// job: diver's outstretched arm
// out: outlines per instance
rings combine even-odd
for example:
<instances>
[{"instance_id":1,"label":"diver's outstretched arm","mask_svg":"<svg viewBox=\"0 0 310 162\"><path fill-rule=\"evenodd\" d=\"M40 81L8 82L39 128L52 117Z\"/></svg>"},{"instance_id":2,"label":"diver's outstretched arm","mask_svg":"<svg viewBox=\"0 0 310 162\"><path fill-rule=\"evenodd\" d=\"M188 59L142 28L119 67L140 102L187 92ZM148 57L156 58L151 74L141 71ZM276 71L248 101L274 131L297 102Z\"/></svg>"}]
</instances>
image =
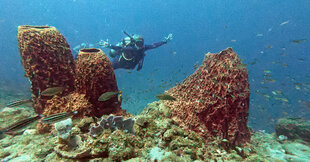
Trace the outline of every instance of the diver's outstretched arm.
<instances>
[{"instance_id":1,"label":"diver's outstretched arm","mask_svg":"<svg viewBox=\"0 0 310 162\"><path fill-rule=\"evenodd\" d=\"M164 43L165 45L168 41L172 40L172 34L171 33L166 37L165 38L163 41L155 43L151 45L145 45L145 50L153 49L163 45Z\"/></svg>"},{"instance_id":2,"label":"diver's outstretched arm","mask_svg":"<svg viewBox=\"0 0 310 162\"><path fill-rule=\"evenodd\" d=\"M162 42L158 42L151 45L145 45L145 50L148 50L156 48L163 45L164 44L168 43L164 41L160 41Z\"/></svg>"}]
</instances>

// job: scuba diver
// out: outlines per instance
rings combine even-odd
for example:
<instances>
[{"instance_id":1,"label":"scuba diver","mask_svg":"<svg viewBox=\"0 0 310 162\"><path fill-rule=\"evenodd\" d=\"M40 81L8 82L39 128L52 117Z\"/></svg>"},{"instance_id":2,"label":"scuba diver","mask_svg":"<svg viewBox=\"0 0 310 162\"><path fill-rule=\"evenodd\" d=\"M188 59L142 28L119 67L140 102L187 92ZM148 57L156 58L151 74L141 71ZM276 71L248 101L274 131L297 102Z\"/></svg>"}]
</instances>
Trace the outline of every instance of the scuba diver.
<instances>
[{"instance_id":1,"label":"scuba diver","mask_svg":"<svg viewBox=\"0 0 310 162\"><path fill-rule=\"evenodd\" d=\"M128 33L124 31L124 33L128 36L125 38L119 43L115 45L111 45L108 40L106 41L101 40L98 45L111 49L109 55L112 59L112 65L114 69L122 68L127 69L134 69L138 64L137 71L138 71L142 69L144 59L145 55L145 51L156 48L162 45L167 43L168 41L172 40L172 34L169 34L163 41L149 45L145 45L144 43L144 39L142 36L134 34L132 36L128 34Z\"/></svg>"}]
</instances>

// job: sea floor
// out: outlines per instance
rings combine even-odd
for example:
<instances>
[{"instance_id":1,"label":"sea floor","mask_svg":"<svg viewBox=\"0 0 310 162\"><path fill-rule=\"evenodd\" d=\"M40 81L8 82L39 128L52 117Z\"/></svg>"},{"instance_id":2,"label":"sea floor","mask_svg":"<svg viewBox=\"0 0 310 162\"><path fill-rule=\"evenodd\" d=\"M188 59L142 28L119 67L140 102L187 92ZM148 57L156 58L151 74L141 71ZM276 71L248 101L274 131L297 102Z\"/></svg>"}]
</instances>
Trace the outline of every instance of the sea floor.
<instances>
[{"instance_id":1,"label":"sea floor","mask_svg":"<svg viewBox=\"0 0 310 162\"><path fill-rule=\"evenodd\" d=\"M25 131L20 135L12 136L4 134L0 134L0 159L6 162L10 161L14 162L55 161L74 161L78 160L93 161L172 161L310 161L310 144L300 140L291 141L287 140L281 140L273 134L269 134L262 130L253 132L250 143L245 147L236 147L244 153L245 157L241 157L235 150L227 150L220 145L221 141L215 139L212 143L203 144L202 140L193 133L186 133L175 123L170 119L165 117L168 112L161 102L154 102L149 104L141 114L133 116L136 120L135 135L120 130L114 131L105 131L98 137L91 137L85 128L85 119L73 119L72 136L78 137L82 137L79 143L75 146L71 148L67 147L54 130L49 133L42 134L38 134L35 123L25 128ZM32 108L27 106L20 106L12 108L3 108L0 112L0 128L3 128L23 118L36 115Z\"/></svg>"}]
</instances>

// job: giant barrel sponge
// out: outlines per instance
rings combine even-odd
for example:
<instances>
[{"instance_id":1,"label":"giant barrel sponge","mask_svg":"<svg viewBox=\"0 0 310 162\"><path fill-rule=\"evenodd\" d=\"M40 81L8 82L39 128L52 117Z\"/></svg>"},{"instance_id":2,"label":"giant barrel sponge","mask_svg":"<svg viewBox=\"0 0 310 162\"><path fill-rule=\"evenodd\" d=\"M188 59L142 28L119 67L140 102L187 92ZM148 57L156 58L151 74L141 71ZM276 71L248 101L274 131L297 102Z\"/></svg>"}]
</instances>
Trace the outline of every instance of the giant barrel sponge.
<instances>
[{"instance_id":1,"label":"giant barrel sponge","mask_svg":"<svg viewBox=\"0 0 310 162\"><path fill-rule=\"evenodd\" d=\"M186 129L192 130L198 133L208 139L213 139L209 137L219 136L223 139L227 140L232 144L237 145L241 145L245 142L249 142L250 138L250 132L247 126L249 106L249 93L248 72L244 65L243 65L235 52L234 53L231 47L222 51L218 54L206 54L202 64L193 74L185 79L181 84L174 87L167 92L177 99L177 101L165 101L166 105L172 109L172 118L180 123Z\"/></svg>"},{"instance_id":2,"label":"giant barrel sponge","mask_svg":"<svg viewBox=\"0 0 310 162\"><path fill-rule=\"evenodd\" d=\"M47 26L37 26L23 25L18 27L18 33L17 35L20 53L22 59L22 63L26 73L25 75L31 83L31 90L33 97L34 107L37 113L41 114L44 110L46 102L53 97L51 96L44 96L40 95L42 91L52 87L63 87L64 91L57 95L63 96L67 95L74 90L74 74L75 66L73 57L70 49L68 44L65 39L55 27Z\"/></svg>"},{"instance_id":3,"label":"giant barrel sponge","mask_svg":"<svg viewBox=\"0 0 310 162\"><path fill-rule=\"evenodd\" d=\"M88 100L93 106L92 113L91 111L92 116L100 117L105 114L116 113L121 110L120 106L121 102L118 102L117 97L112 98L106 101L98 101L98 99L104 92L118 91L117 83L112 65L107 56L99 49L93 48L88 49L80 49L76 63L76 72L75 83L76 91L80 94L85 94L85 96Z\"/></svg>"}]
</instances>

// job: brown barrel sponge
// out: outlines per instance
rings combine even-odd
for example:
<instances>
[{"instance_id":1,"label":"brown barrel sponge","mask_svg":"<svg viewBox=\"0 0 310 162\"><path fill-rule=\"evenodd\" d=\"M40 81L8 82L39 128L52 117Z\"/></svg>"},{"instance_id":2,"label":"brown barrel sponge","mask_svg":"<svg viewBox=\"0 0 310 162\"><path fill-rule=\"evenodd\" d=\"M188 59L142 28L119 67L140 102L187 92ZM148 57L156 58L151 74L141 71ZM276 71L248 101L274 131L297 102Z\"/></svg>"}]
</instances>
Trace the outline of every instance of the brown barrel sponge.
<instances>
[{"instance_id":1,"label":"brown barrel sponge","mask_svg":"<svg viewBox=\"0 0 310 162\"><path fill-rule=\"evenodd\" d=\"M117 97L112 98L106 101L98 101L99 96L106 92L114 91L118 91L118 89L113 67L107 56L99 49L93 48L88 49L80 49L76 63L76 77L75 81L76 91L80 94L87 94L85 96L88 100L93 106L92 115L95 116L100 117L105 114L115 113L120 111L121 109L120 107L121 103L117 101Z\"/></svg>"},{"instance_id":2,"label":"brown barrel sponge","mask_svg":"<svg viewBox=\"0 0 310 162\"><path fill-rule=\"evenodd\" d=\"M70 49L68 44L65 39L55 27L47 26L37 26L23 25L18 27L18 31L17 35L19 47L20 54L22 58L22 63L26 73L25 76L28 77L31 84L31 91L33 94L34 107L37 113L41 114L44 110L45 105L47 101L53 97L51 96L40 96L41 92L48 88L53 87L64 87L64 91L58 95L64 96L68 94L74 90L74 68L75 70L74 60Z\"/></svg>"},{"instance_id":3,"label":"brown barrel sponge","mask_svg":"<svg viewBox=\"0 0 310 162\"><path fill-rule=\"evenodd\" d=\"M185 130L186 129L192 130L207 138L217 136L229 140L232 144L241 145L250 141L250 132L247 126L249 106L249 95L250 95L248 79L248 72L245 66L241 61L236 53L230 48L228 48L215 55L210 53L206 54L202 64L193 74L188 77L180 84L170 89L167 93L170 94L178 100L176 101L165 101L166 105L172 109L172 119L181 123Z\"/></svg>"}]
</instances>

